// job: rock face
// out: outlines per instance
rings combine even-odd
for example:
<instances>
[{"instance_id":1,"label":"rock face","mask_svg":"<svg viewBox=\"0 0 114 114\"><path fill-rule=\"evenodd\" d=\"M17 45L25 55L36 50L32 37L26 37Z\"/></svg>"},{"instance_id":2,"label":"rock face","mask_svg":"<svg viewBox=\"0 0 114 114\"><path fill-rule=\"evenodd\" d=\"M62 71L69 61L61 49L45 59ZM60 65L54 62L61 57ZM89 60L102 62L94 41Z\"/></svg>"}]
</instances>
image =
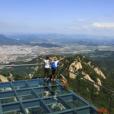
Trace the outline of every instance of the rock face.
<instances>
[{"instance_id":1,"label":"rock face","mask_svg":"<svg viewBox=\"0 0 114 114\"><path fill-rule=\"evenodd\" d=\"M72 63L71 64L69 68L69 72L70 70L69 74L70 78L75 79L76 77L75 72L83 68L82 67L82 66L80 62L76 61L75 61Z\"/></svg>"},{"instance_id":2,"label":"rock face","mask_svg":"<svg viewBox=\"0 0 114 114\"><path fill-rule=\"evenodd\" d=\"M5 76L1 75L0 76L0 82L8 82L8 80Z\"/></svg>"},{"instance_id":3,"label":"rock face","mask_svg":"<svg viewBox=\"0 0 114 114\"><path fill-rule=\"evenodd\" d=\"M75 61L70 65L69 70L74 71L75 70L76 71L83 68L82 67L82 66L80 62Z\"/></svg>"},{"instance_id":4,"label":"rock face","mask_svg":"<svg viewBox=\"0 0 114 114\"><path fill-rule=\"evenodd\" d=\"M94 69L96 73L102 77L104 79L106 79L106 77L102 71L97 67L94 68Z\"/></svg>"},{"instance_id":5,"label":"rock face","mask_svg":"<svg viewBox=\"0 0 114 114\"><path fill-rule=\"evenodd\" d=\"M76 79L76 75L74 73L70 72L69 73L69 77L72 79Z\"/></svg>"},{"instance_id":6,"label":"rock face","mask_svg":"<svg viewBox=\"0 0 114 114\"><path fill-rule=\"evenodd\" d=\"M94 81L89 75L84 72L81 73L85 76L83 78L87 80L89 80L89 81L94 83Z\"/></svg>"},{"instance_id":7,"label":"rock face","mask_svg":"<svg viewBox=\"0 0 114 114\"><path fill-rule=\"evenodd\" d=\"M77 57L79 58L76 59L70 64L69 69L69 78L72 79L76 79L80 71L81 77L81 79L85 79L93 83L95 88L99 91L100 91L100 86L102 86L102 81L100 81L106 79L106 77L100 68L99 68L93 65L91 61L86 61L82 58Z\"/></svg>"}]
</instances>

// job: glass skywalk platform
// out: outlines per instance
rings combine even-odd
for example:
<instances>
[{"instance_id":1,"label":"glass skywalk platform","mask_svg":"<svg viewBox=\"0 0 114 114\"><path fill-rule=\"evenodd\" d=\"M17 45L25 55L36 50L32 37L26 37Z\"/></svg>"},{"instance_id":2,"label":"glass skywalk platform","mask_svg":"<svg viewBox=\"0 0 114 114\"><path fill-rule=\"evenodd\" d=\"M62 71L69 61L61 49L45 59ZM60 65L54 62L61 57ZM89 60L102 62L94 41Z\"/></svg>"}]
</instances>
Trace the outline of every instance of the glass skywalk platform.
<instances>
[{"instance_id":1,"label":"glass skywalk platform","mask_svg":"<svg viewBox=\"0 0 114 114\"><path fill-rule=\"evenodd\" d=\"M48 83L43 80L45 79L40 78L38 79L28 80L16 81L14 82L0 83L0 114L97 114L96 109L85 100L81 97L74 93L73 91L64 89L58 79L55 83Z\"/></svg>"}]
</instances>

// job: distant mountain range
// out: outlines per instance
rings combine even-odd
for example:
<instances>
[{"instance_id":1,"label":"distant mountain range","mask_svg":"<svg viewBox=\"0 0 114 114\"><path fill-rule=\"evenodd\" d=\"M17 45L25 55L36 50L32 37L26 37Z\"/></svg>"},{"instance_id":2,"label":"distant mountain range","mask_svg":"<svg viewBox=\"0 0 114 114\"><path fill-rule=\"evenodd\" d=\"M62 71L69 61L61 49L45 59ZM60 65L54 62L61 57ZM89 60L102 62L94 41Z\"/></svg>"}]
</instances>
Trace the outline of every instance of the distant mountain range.
<instances>
[{"instance_id":1,"label":"distant mountain range","mask_svg":"<svg viewBox=\"0 0 114 114\"><path fill-rule=\"evenodd\" d=\"M19 44L19 42L17 40L9 38L4 35L1 35L0 33L0 45L5 45L3 44L8 45Z\"/></svg>"},{"instance_id":2,"label":"distant mountain range","mask_svg":"<svg viewBox=\"0 0 114 114\"><path fill-rule=\"evenodd\" d=\"M37 38L33 38L33 36L29 35L31 36L20 36L18 39L17 37L13 38L10 36L9 37L4 35L0 34L0 45L26 45L37 46L49 48L54 47L61 47L59 45L51 43L48 42L43 40L44 39Z\"/></svg>"},{"instance_id":3,"label":"distant mountain range","mask_svg":"<svg viewBox=\"0 0 114 114\"><path fill-rule=\"evenodd\" d=\"M60 43L61 45L68 44L72 44L87 45L91 46L104 45L114 45L114 37L99 36L91 35L71 35L55 34L22 34L12 35L8 35L6 36L1 34L0 37L0 44L10 45L15 44L17 45L18 44L36 45L47 47L48 47L49 44L49 47L58 47Z\"/></svg>"}]
</instances>

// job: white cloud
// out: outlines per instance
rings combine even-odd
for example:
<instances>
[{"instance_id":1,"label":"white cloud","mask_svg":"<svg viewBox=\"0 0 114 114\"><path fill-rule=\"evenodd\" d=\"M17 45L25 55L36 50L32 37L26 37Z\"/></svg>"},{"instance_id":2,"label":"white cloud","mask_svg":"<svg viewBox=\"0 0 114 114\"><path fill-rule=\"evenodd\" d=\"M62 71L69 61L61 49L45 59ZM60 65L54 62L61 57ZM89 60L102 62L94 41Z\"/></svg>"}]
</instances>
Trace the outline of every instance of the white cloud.
<instances>
[{"instance_id":1,"label":"white cloud","mask_svg":"<svg viewBox=\"0 0 114 114\"><path fill-rule=\"evenodd\" d=\"M112 23L103 23L95 22L91 24L93 25L92 26L96 28L107 29L114 29L114 22Z\"/></svg>"}]
</instances>

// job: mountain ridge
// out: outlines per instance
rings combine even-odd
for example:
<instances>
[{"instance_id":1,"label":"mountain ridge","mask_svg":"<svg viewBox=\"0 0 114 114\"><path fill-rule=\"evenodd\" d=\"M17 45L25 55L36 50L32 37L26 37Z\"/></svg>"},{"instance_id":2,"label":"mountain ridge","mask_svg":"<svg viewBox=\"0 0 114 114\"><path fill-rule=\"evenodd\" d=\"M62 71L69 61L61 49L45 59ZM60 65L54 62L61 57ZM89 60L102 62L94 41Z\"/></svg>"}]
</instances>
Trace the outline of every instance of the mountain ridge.
<instances>
[{"instance_id":1,"label":"mountain ridge","mask_svg":"<svg viewBox=\"0 0 114 114\"><path fill-rule=\"evenodd\" d=\"M32 42L46 43L50 43L51 41L51 43L68 44L72 44L76 43L82 45L88 45L92 46L103 45L114 45L114 37L112 36L102 36L90 35L78 34L72 35L74 34L69 35L63 34L16 34L14 35L7 35L7 37L11 37L9 38L14 39L24 43L25 44L30 44Z\"/></svg>"},{"instance_id":2,"label":"mountain ridge","mask_svg":"<svg viewBox=\"0 0 114 114\"><path fill-rule=\"evenodd\" d=\"M17 40L9 38L4 35L0 34L0 45L18 45L19 43Z\"/></svg>"}]
</instances>

